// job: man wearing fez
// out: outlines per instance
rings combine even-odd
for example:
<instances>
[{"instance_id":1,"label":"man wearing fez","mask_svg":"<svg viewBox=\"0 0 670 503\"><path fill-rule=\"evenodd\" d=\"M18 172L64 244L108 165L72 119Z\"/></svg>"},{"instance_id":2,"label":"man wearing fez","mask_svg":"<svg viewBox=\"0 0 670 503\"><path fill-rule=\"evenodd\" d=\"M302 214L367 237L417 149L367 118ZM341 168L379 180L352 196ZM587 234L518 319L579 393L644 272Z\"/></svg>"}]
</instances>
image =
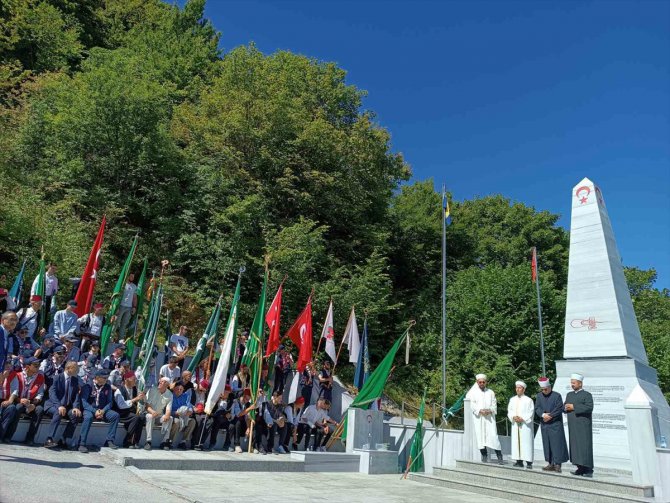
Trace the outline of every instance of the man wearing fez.
<instances>
[{"instance_id":1,"label":"man wearing fez","mask_svg":"<svg viewBox=\"0 0 670 503\"><path fill-rule=\"evenodd\" d=\"M584 377L580 374L571 374L571 383L572 391L567 394L564 407L568 419L570 460L572 464L577 466L577 470L570 472L574 475L592 477L593 472L593 449L592 426L592 415L594 404L592 395L583 389L583 381Z\"/></svg>"},{"instance_id":2,"label":"man wearing fez","mask_svg":"<svg viewBox=\"0 0 670 503\"><path fill-rule=\"evenodd\" d=\"M534 430L533 426L534 410L534 404L532 399L525 395L526 385L524 381L516 381L515 386L516 395L511 398L508 405L508 419L512 422L511 437L511 459L516 460L514 467L522 467L525 460L527 469L532 469L532 465L534 457Z\"/></svg>"},{"instance_id":3,"label":"man wearing fez","mask_svg":"<svg viewBox=\"0 0 670 503\"><path fill-rule=\"evenodd\" d=\"M474 417L474 425L478 448L481 454L481 459L484 464L488 461L488 447L494 450L498 460L498 464L503 464L503 458L496 425L497 401L494 392L487 387L487 376L484 374L476 374L476 381L477 386L472 388L468 394L471 401L471 406Z\"/></svg>"},{"instance_id":4,"label":"man wearing fez","mask_svg":"<svg viewBox=\"0 0 670 503\"><path fill-rule=\"evenodd\" d=\"M545 471L550 471L561 472L561 464L565 462L569 459L562 419L563 407L563 402L560 394L552 390L551 384L548 378L542 377L537 381L542 391L536 395L535 409L535 413L541 420L541 432L545 459L549 464L542 469Z\"/></svg>"}]
</instances>

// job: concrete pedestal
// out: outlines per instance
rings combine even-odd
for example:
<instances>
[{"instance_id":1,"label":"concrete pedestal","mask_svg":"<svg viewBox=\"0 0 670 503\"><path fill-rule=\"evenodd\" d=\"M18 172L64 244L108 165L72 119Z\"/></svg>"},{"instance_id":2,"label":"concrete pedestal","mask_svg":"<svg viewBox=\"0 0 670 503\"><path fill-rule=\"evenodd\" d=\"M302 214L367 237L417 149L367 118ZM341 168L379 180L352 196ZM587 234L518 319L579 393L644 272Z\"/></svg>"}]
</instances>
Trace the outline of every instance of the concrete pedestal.
<instances>
[{"instance_id":1,"label":"concrete pedestal","mask_svg":"<svg viewBox=\"0 0 670 503\"><path fill-rule=\"evenodd\" d=\"M371 474L386 474L399 473L398 456L398 451L380 450L370 450L356 449L355 452L360 454L360 465L359 469L360 473Z\"/></svg>"},{"instance_id":2,"label":"concrete pedestal","mask_svg":"<svg viewBox=\"0 0 670 503\"><path fill-rule=\"evenodd\" d=\"M376 445L383 443L384 424L383 421L383 412L379 411L352 408L348 410L346 446L346 452L351 453L356 449L374 450Z\"/></svg>"}]
</instances>

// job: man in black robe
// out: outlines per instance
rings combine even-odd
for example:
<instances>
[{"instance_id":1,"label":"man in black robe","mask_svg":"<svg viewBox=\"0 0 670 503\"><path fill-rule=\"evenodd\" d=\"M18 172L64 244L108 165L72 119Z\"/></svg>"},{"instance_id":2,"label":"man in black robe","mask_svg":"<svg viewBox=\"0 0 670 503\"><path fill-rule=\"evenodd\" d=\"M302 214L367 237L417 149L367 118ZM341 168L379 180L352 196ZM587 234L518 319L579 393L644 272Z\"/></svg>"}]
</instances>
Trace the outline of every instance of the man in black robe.
<instances>
[{"instance_id":1,"label":"man in black robe","mask_svg":"<svg viewBox=\"0 0 670 503\"><path fill-rule=\"evenodd\" d=\"M563 409L563 402L560 394L552 390L550 381L545 377L541 377L538 382L541 388L541 392L537 394L535 404L535 412L541 421L541 432L545 459L549 464L542 469L545 471L550 471L561 472L561 464L565 462L569 459L568 451L562 419Z\"/></svg>"},{"instance_id":2,"label":"man in black robe","mask_svg":"<svg viewBox=\"0 0 670 503\"><path fill-rule=\"evenodd\" d=\"M577 466L577 470L570 472L574 475L592 477L593 471L593 448L592 425L592 414L594 406L592 395L583 389L583 376L579 374L571 374L571 386L573 390L567 394L564 409L567 415L569 434L569 444L570 460L572 464Z\"/></svg>"}]
</instances>

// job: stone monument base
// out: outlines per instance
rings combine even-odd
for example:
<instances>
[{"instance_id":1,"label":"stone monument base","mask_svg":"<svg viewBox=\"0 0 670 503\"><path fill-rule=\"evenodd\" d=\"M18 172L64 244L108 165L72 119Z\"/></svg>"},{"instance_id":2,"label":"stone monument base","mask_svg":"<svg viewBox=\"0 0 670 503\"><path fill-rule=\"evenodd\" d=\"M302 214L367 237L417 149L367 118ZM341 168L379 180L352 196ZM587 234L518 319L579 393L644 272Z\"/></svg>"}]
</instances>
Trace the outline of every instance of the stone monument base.
<instances>
[{"instance_id":1,"label":"stone monument base","mask_svg":"<svg viewBox=\"0 0 670 503\"><path fill-rule=\"evenodd\" d=\"M632 469L624 403L635 387L639 384L653 402L655 408L654 435L659 446L661 435L670 438L670 408L658 385L657 374L654 369L632 358L585 358L556 361L557 377L553 389L562 395L563 400L571 389L570 384L570 375L575 372L584 375L584 389L592 394L594 399L593 427L594 466L630 473ZM539 429L535 439L536 458L542 459L542 440ZM566 436L569 442L567 420L564 415L564 425Z\"/></svg>"}]
</instances>

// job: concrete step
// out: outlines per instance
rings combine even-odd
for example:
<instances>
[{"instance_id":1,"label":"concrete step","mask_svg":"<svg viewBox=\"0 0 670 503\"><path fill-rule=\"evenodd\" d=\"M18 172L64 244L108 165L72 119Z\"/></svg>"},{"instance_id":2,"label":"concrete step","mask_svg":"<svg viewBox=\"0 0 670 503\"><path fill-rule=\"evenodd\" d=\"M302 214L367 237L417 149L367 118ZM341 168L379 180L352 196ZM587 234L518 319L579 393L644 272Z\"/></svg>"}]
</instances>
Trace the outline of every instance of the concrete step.
<instances>
[{"instance_id":1,"label":"concrete step","mask_svg":"<svg viewBox=\"0 0 670 503\"><path fill-rule=\"evenodd\" d=\"M653 496L653 487L634 484L624 476L613 472L596 472L593 478L576 477L570 474L566 464L562 474L542 471L540 467L545 464L536 465L532 471L524 468L515 468L511 464L499 465L491 463L483 463L461 460L456 460L456 468L465 471L471 471L475 473L488 474L523 481L529 481L547 484L565 489L573 489L573 488L604 491L629 496L645 498ZM436 468L434 474L439 475L450 468Z\"/></svg>"},{"instance_id":2,"label":"concrete step","mask_svg":"<svg viewBox=\"0 0 670 503\"><path fill-rule=\"evenodd\" d=\"M334 452L292 451L290 457L293 461L304 463L304 471L309 472L351 472L358 473L360 469L360 454Z\"/></svg>"},{"instance_id":3,"label":"concrete step","mask_svg":"<svg viewBox=\"0 0 670 503\"><path fill-rule=\"evenodd\" d=\"M466 484L488 490L506 491L531 501L539 495L550 500L577 502L613 503L618 502L643 502L654 501L650 498L640 497L613 492L600 488L575 487L569 484L569 479L560 476L539 478L534 476L529 470L528 476L523 472L502 468L496 472L478 471L479 464L474 469L469 467L465 469L458 467L435 470L432 476L453 483Z\"/></svg>"},{"instance_id":4,"label":"concrete step","mask_svg":"<svg viewBox=\"0 0 670 503\"><path fill-rule=\"evenodd\" d=\"M244 453L240 454L215 451L164 451L158 450L146 451L142 449L136 450L121 449L113 450L103 447L100 452L119 465L144 470L186 470L219 471L298 472L305 472L305 463L291 459L286 455L277 455L271 454L265 455Z\"/></svg>"},{"instance_id":5,"label":"concrete step","mask_svg":"<svg viewBox=\"0 0 670 503\"><path fill-rule=\"evenodd\" d=\"M424 483L439 487L458 490L489 496L506 499L513 501L525 503L550 503L572 503L572 501L566 499L551 497L546 497L542 495L529 495L521 494L512 489L486 486L463 481L447 479L443 477L420 473L410 473L409 478L415 481Z\"/></svg>"}]
</instances>

